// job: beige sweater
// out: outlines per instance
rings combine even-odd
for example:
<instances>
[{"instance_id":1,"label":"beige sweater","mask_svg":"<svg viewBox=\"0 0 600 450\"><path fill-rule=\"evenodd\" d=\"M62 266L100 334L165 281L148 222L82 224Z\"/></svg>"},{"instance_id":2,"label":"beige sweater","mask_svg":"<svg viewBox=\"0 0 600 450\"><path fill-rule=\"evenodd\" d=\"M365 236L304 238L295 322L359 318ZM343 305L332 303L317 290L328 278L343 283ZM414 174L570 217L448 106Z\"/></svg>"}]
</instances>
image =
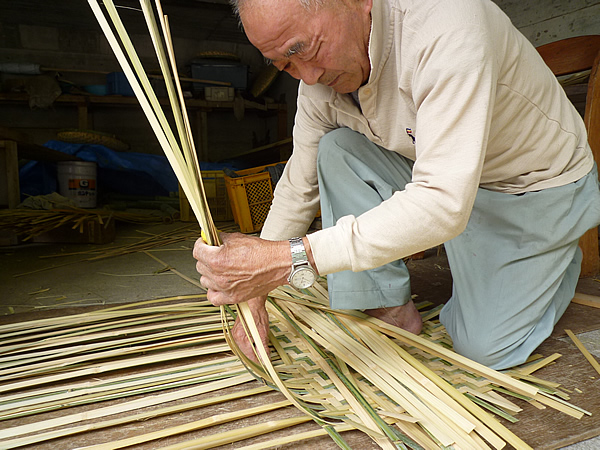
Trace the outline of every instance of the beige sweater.
<instances>
[{"instance_id":1,"label":"beige sweater","mask_svg":"<svg viewBox=\"0 0 600 450\"><path fill-rule=\"evenodd\" d=\"M325 86L300 84L294 134L294 151L277 186L274 201L261 235L264 239L277 240L305 234L319 207L316 159L319 139L328 131L345 126L361 133L373 142L415 161L412 182L379 206L358 217L344 216L333 227L308 235L318 272L325 274L345 270L359 271L373 268L445 242L461 233L467 224L478 188L513 194L565 185L581 178L593 168L593 159L582 120L537 52L495 4L488 0L375 0L372 12L372 26L369 49L372 70L368 82L359 89L360 109L349 94L339 94ZM408 128L416 138L416 145L408 134Z\"/></svg>"}]
</instances>

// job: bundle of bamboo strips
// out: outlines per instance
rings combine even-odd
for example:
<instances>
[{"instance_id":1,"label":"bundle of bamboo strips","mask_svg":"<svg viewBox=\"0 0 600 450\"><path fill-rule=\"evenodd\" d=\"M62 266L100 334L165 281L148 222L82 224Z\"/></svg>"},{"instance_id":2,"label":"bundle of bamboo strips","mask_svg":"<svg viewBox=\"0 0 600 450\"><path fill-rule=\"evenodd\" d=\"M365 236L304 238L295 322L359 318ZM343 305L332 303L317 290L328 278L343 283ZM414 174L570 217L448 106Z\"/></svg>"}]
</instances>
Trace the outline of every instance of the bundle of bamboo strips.
<instances>
[{"instance_id":1,"label":"bundle of bamboo strips","mask_svg":"<svg viewBox=\"0 0 600 450\"><path fill-rule=\"evenodd\" d=\"M128 35L112 0L103 1L110 24L97 0L88 0L89 4L148 120L200 224L207 242L212 245L218 243L218 237L208 205L202 182L202 178L180 82L169 27L168 18L163 14L160 2L156 1L154 10L150 0L141 0L140 4L158 59L159 64L166 87L177 132L177 138L172 129L153 89L143 66Z\"/></svg>"},{"instance_id":2,"label":"bundle of bamboo strips","mask_svg":"<svg viewBox=\"0 0 600 450\"><path fill-rule=\"evenodd\" d=\"M239 359L228 354L229 348L221 331L221 310L208 303L204 295L168 298L115 307L82 314L0 325L0 449L43 443L53 439L75 439L82 434L85 442L97 442L92 448L116 448L153 442L170 437L174 448L205 448L245 439L264 440L264 445L250 448L265 448L320 435L314 427L280 438L276 437L276 430L295 426L313 420L343 449L350 446L342 436L347 430L360 430L382 448L445 448L502 448L505 442L516 448L529 447L502 425L500 420L516 421L521 402L537 401L578 418L586 412L566 403L568 396L554 384L534 377L531 372L556 359L556 355L513 370L510 377L468 361L448 349L448 336L432 312L422 313L427 320L422 336L414 336L354 312L329 310L325 290L320 286L301 295L287 287L273 291L270 301L273 376L256 365L250 374ZM153 431L130 429L128 438L107 443L106 435L93 432L116 426L124 427L156 417L183 418L174 426L152 425ZM251 397L256 404L207 417L209 406ZM237 432L222 432L216 425L232 421ZM258 378L269 386L242 386ZM293 398L273 397L273 387ZM306 414L294 414L289 405L295 405ZM261 413L249 426L247 418Z\"/></svg>"}]
</instances>

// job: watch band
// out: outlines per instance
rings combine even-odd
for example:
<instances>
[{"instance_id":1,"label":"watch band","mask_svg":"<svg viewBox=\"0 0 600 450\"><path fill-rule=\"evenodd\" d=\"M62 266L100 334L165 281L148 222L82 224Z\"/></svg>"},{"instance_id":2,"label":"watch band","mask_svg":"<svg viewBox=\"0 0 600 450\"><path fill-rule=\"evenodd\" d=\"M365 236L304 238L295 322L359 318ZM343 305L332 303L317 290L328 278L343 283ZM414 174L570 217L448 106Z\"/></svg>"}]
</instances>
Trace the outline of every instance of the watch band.
<instances>
[{"instance_id":1,"label":"watch band","mask_svg":"<svg viewBox=\"0 0 600 450\"><path fill-rule=\"evenodd\" d=\"M308 262L308 259L304 245L301 237L290 238L289 240L291 248L292 267L301 262Z\"/></svg>"},{"instance_id":2,"label":"watch band","mask_svg":"<svg viewBox=\"0 0 600 450\"><path fill-rule=\"evenodd\" d=\"M317 275L315 270L312 267L309 262L302 238L298 237L289 239L292 259L292 266L288 281L292 287L299 290L307 288L311 286L315 283Z\"/></svg>"}]
</instances>

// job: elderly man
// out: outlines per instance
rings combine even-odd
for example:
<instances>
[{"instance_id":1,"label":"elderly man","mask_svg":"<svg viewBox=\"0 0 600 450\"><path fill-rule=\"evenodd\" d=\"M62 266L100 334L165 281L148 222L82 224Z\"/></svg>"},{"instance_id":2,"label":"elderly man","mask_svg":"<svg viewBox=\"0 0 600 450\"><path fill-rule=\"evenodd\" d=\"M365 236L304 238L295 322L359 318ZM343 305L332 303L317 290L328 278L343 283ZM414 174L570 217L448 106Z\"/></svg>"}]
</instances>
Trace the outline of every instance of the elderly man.
<instances>
[{"instance_id":1,"label":"elderly man","mask_svg":"<svg viewBox=\"0 0 600 450\"><path fill-rule=\"evenodd\" d=\"M316 274L327 275L332 308L357 309L418 334L422 321L411 300L409 273L401 258L444 242L453 276L453 293L440 314L458 352L497 370L521 363L548 337L573 295L580 271L581 255L577 240L586 230L600 224L600 195L596 171L583 122L534 48L490 0L239 0L235 7L249 39L272 64L301 80L294 132L294 151L276 188L275 197L260 238L238 234L223 235L223 246L211 248L199 241L193 250L201 280L213 305L248 301L267 344L268 317L264 306L267 292L284 283L300 288L313 284ZM304 236L320 206L324 229ZM239 326L234 328L235 338L248 355L252 351Z\"/></svg>"}]
</instances>

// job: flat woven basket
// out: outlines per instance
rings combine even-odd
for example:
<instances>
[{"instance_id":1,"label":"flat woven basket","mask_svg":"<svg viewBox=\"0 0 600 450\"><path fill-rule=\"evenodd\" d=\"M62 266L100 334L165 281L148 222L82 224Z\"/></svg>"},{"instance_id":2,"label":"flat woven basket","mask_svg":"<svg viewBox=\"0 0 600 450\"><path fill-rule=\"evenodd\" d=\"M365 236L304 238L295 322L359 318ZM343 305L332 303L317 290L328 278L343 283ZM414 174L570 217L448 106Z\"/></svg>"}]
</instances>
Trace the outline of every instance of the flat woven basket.
<instances>
[{"instance_id":1,"label":"flat woven basket","mask_svg":"<svg viewBox=\"0 0 600 450\"><path fill-rule=\"evenodd\" d=\"M64 142L84 144L91 144L102 145L117 151L124 151L129 149L129 145L116 138L116 136L95 131L85 130L65 130L58 133L58 139Z\"/></svg>"}]
</instances>

